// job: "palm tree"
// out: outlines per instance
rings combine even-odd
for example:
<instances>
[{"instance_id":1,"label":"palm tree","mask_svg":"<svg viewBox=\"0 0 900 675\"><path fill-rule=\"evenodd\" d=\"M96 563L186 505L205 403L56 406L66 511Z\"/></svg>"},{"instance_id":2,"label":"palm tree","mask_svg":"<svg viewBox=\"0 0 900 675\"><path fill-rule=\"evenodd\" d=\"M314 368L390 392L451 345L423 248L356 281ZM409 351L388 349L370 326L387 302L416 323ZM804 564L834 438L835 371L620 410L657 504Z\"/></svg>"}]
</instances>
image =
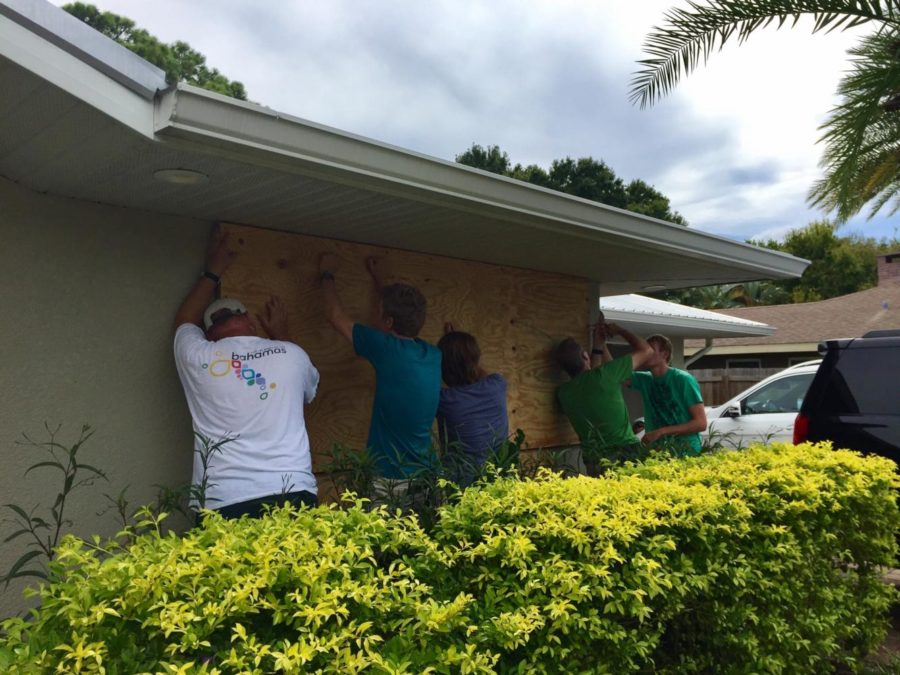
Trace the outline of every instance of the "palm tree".
<instances>
[{"instance_id":1,"label":"palm tree","mask_svg":"<svg viewBox=\"0 0 900 675\"><path fill-rule=\"evenodd\" d=\"M634 76L630 98L644 107L653 103L674 88L681 76L689 74L715 50L733 38L743 42L757 29L771 25L795 25L800 18L807 16L814 18L813 32L843 30L868 23L875 25L874 32L851 51L852 69L841 81L838 90L842 100L822 125L825 148L822 161L825 176L812 187L809 197L811 203L834 211L839 222L845 221L871 202L870 218L890 201L892 215L900 208L900 16L900 0L707 0L706 5L691 1L688 9L675 8L666 12L664 27L652 30L643 47L650 57L638 62L643 66Z\"/></svg>"},{"instance_id":2,"label":"palm tree","mask_svg":"<svg viewBox=\"0 0 900 675\"><path fill-rule=\"evenodd\" d=\"M762 281L752 281L733 285L728 290L728 296L731 306L738 306L747 307L767 305L782 304L790 302L790 295L783 289L769 282Z\"/></svg>"}]
</instances>

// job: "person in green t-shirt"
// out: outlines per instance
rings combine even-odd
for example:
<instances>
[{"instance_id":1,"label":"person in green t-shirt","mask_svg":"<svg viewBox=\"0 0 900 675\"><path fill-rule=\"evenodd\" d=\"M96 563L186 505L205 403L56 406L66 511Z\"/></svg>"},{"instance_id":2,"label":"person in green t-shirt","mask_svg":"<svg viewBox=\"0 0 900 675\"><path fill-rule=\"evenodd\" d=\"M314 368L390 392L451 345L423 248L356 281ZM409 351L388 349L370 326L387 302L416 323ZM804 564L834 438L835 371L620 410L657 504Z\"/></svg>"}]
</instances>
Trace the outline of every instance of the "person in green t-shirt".
<instances>
[{"instance_id":1,"label":"person in green t-shirt","mask_svg":"<svg viewBox=\"0 0 900 675\"><path fill-rule=\"evenodd\" d=\"M677 456L695 455L701 452L700 433L708 427L705 410L698 382L689 372L669 366L673 343L663 335L654 335L647 338L647 342L654 351L646 365L650 372L634 372L630 381L630 388L640 392L644 403L646 432L642 439L643 445L665 449Z\"/></svg>"},{"instance_id":2,"label":"person in green t-shirt","mask_svg":"<svg viewBox=\"0 0 900 675\"><path fill-rule=\"evenodd\" d=\"M642 454L640 442L632 431L628 413L622 392L622 384L631 378L634 370L644 365L654 352L646 341L616 324L606 322L601 318L593 330L593 346L590 356L574 338L566 338L555 349L555 359L571 380L557 387L557 399L581 441L583 459L589 475L599 475L601 461L622 461L639 458ZM613 359L606 344L607 338L619 335L633 348L630 354Z\"/></svg>"}]
</instances>

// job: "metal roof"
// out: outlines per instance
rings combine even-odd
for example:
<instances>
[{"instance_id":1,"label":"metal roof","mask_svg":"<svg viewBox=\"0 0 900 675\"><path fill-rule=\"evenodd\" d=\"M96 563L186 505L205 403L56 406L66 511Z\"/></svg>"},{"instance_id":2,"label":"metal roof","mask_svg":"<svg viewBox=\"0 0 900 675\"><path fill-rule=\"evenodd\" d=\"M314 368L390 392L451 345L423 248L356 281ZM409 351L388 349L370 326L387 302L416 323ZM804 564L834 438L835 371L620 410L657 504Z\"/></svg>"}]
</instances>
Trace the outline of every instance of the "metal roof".
<instances>
[{"instance_id":1,"label":"metal roof","mask_svg":"<svg viewBox=\"0 0 900 675\"><path fill-rule=\"evenodd\" d=\"M767 336L775 333L775 328L764 323L725 315L715 312L686 306L675 303L633 294L602 297L599 300L599 307L608 321L619 323L632 331L645 336L650 332L662 332L670 337L679 336L693 338L730 337L749 336Z\"/></svg>"},{"instance_id":2,"label":"metal roof","mask_svg":"<svg viewBox=\"0 0 900 675\"><path fill-rule=\"evenodd\" d=\"M0 89L5 95L0 117L0 175L34 190L96 202L212 221L226 221L445 256L572 275L598 282L603 294L637 291L656 286L679 287L799 276L808 263L788 255L744 244L391 146L183 84L147 99L146 90L115 69L130 67L133 55L119 60L99 50L90 58L49 37L54 24L47 20L40 31L23 18L29 6L44 6L44 12L64 12L40 0L0 0ZM154 171L173 168L194 169L210 177L206 184L191 186L163 184L153 178Z\"/></svg>"}]
</instances>

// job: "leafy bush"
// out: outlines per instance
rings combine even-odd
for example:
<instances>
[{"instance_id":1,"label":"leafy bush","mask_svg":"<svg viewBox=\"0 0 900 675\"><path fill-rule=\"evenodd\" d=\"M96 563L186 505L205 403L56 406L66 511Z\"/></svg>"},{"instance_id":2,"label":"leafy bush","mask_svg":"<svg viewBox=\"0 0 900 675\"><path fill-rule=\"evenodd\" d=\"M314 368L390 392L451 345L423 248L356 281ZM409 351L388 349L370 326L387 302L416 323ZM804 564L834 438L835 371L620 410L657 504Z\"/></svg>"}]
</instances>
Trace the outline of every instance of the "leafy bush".
<instances>
[{"instance_id":1,"label":"leafy bush","mask_svg":"<svg viewBox=\"0 0 900 675\"><path fill-rule=\"evenodd\" d=\"M880 582L879 566L893 563L898 513L894 493L898 481L891 462L817 445L760 448L628 467L599 479L541 474L534 480L503 479L462 493L457 503L443 507L432 533L423 531L414 517L394 518L356 502L344 509L278 510L260 520L225 521L215 515L183 537L150 533L118 551L68 537L51 566L52 583L39 588L41 605L28 620L10 619L1 624L0 669L12 673L52 671L125 673L144 672L327 672L354 673L623 672L819 673L842 662L853 667L882 637L893 590Z\"/></svg>"}]
</instances>

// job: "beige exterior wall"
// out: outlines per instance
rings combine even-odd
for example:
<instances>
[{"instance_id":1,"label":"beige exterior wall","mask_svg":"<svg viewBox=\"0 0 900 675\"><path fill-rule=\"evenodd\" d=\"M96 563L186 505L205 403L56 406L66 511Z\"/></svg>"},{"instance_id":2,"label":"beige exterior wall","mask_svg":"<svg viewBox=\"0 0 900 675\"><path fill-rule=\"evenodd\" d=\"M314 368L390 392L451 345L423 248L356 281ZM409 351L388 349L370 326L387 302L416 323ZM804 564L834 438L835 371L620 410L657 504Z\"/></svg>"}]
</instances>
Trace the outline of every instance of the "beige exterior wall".
<instances>
[{"instance_id":1,"label":"beige exterior wall","mask_svg":"<svg viewBox=\"0 0 900 675\"><path fill-rule=\"evenodd\" d=\"M15 443L25 432L37 440L46 439L44 424L61 425L60 440L74 440L83 424L94 426L96 434L82 449L81 460L107 471L110 480L75 493L69 513L79 534L116 532L114 514L96 515L105 505L104 492L115 496L125 486L134 505L154 500L158 483L175 487L189 482L192 442L189 417L171 356L172 317L185 292L202 269L208 223L38 195L0 178L0 280L0 305L3 309L0 350L2 354L0 398L0 504L13 502L27 509L40 502L46 514L58 489L47 487L52 472L42 468L22 478L27 466L44 457ZM0 588L0 618L23 608L20 583ZM5 572L22 551L15 543L0 545L0 570ZM0 541L12 531L11 524L0 522Z\"/></svg>"}]
</instances>

